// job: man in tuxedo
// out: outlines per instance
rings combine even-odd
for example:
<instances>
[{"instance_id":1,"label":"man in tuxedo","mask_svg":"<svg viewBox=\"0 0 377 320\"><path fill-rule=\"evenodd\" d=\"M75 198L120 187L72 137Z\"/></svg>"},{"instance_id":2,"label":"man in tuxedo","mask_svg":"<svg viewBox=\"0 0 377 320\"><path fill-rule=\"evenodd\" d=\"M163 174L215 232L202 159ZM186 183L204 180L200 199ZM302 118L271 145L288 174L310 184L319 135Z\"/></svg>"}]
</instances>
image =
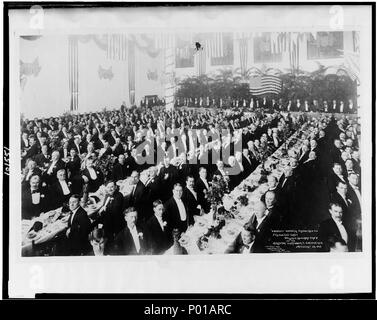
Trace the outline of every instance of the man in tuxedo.
<instances>
[{"instance_id":1,"label":"man in tuxedo","mask_svg":"<svg viewBox=\"0 0 377 320\"><path fill-rule=\"evenodd\" d=\"M122 213L123 205L123 195L117 190L117 186L113 180L109 180L105 182L106 194L104 200L103 205L99 211L100 218L97 221L103 223L104 230L105 236L108 242L106 248L106 252L108 252L108 246L111 246L113 240L116 235L124 228L125 224L124 217Z\"/></svg>"},{"instance_id":2,"label":"man in tuxedo","mask_svg":"<svg viewBox=\"0 0 377 320\"><path fill-rule=\"evenodd\" d=\"M52 210L61 207L64 203L68 203L69 200L71 195L72 195L72 191L69 183L66 178L66 173L65 169L60 169L57 173L57 182L56 182L50 187L49 192L49 208Z\"/></svg>"},{"instance_id":3,"label":"man in tuxedo","mask_svg":"<svg viewBox=\"0 0 377 320\"><path fill-rule=\"evenodd\" d=\"M55 150L56 151L53 151L51 156L51 160L43 176L43 180L50 186L51 185L57 181L57 171L61 169L65 169L65 163L60 159L60 155L59 151Z\"/></svg>"},{"instance_id":4,"label":"man in tuxedo","mask_svg":"<svg viewBox=\"0 0 377 320\"><path fill-rule=\"evenodd\" d=\"M166 213L166 217L170 232L174 229L178 229L181 232L185 232L189 225L193 224L193 218L190 213L188 209L187 204L182 201L183 190L182 186L178 183L176 183L173 188L173 195L164 205Z\"/></svg>"},{"instance_id":5,"label":"man in tuxedo","mask_svg":"<svg viewBox=\"0 0 377 320\"><path fill-rule=\"evenodd\" d=\"M145 254L146 248L145 249L144 235L141 228L137 225L138 219L138 213L134 207L128 207L124 212L124 218L126 222L126 226L119 232L115 238L112 251L112 254L117 255L141 255Z\"/></svg>"},{"instance_id":6,"label":"man in tuxedo","mask_svg":"<svg viewBox=\"0 0 377 320\"><path fill-rule=\"evenodd\" d=\"M263 247L269 243L272 235L271 230L271 218L264 202L260 201L254 205L254 213L250 219L248 223L256 230L256 240L260 245L260 247Z\"/></svg>"},{"instance_id":7,"label":"man in tuxedo","mask_svg":"<svg viewBox=\"0 0 377 320\"><path fill-rule=\"evenodd\" d=\"M250 155L249 154L249 150L246 148L244 148L242 152L242 163L244 168L245 176L246 176L250 175L257 166L254 159L251 159Z\"/></svg>"},{"instance_id":8,"label":"man in tuxedo","mask_svg":"<svg viewBox=\"0 0 377 320\"><path fill-rule=\"evenodd\" d=\"M182 198L183 201L186 205L190 216L199 215L201 214L201 207L198 200L198 195L194 188L195 182L194 177L189 175L186 179L186 186L183 191Z\"/></svg>"},{"instance_id":9,"label":"man in tuxedo","mask_svg":"<svg viewBox=\"0 0 377 320\"><path fill-rule=\"evenodd\" d=\"M75 148L71 148L70 151L69 156L66 163L66 167L68 172L68 178L71 179L72 179L80 174L81 164L81 160L79 156L78 156Z\"/></svg>"},{"instance_id":10,"label":"man in tuxedo","mask_svg":"<svg viewBox=\"0 0 377 320\"><path fill-rule=\"evenodd\" d=\"M334 139L334 143L332 147L330 149L330 153L332 161L333 162L341 163L341 149L342 145L340 140L338 139Z\"/></svg>"},{"instance_id":11,"label":"man in tuxedo","mask_svg":"<svg viewBox=\"0 0 377 320\"><path fill-rule=\"evenodd\" d=\"M22 160L23 160L22 164L28 159L34 159L34 158L39 152L40 148L36 138L33 134L29 138L29 148L25 150L22 154Z\"/></svg>"},{"instance_id":12,"label":"man in tuxedo","mask_svg":"<svg viewBox=\"0 0 377 320\"><path fill-rule=\"evenodd\" d=\"M85 255L89 254L92 250L89 240L89 235L91 231L91 223L86 212L80 205L80 197L77 195L72 195L69 200L69 208L71 213L70 217L68 221L68 231L67 229L66 234L68 241L68 249L70 255Z\"/></svg>"},{"instance_id":13,"label":"man in tuxedo","mask_svg":"<svg viewBox=\"0 0 377 320\"><path fill-rule=\"evenodd\" d=\"M347 189L347 198L351 200L351 205L349 209L350 213L351 211L351 216L355 219L361 219L361 191L359 185L359 176L355 173L353 173L349 175L349 186Z\"/></svg>"},{"instance_id":14,"label":"man in tuxedo","mask_svg":"<svg viewBox=\"0 0 377 320\"><path fill-rule=\"evenodd\" d=\"M217 170L213 173L213 176L218 176L222 178L226 178L227 176L227 174L224 169L224 162L220 160L218 160L216 166L217 166Z\"/></svg>"},{"instance_id":15,"label":"man in tuxedo","mask_svg":"<svg viewBox=\"0 0 377 320\"><path fill-rule=\"evenodd\" d=\"M282 227L282 223L283 219L285 213L280 206L278 207L277 203L277 199L276 192L274 191L270 190L266 192L264 201L266 206L266 215L268 216L269 220L270 226L278 229Z\"/></svg>"},{"instance_id":16,"label":"man in tuxedo","mask_svg":"<svg viewBox=\"0 0 377 320\"><path fill-rule=\"evenodd\" d=\"M332 193L330 199L331 197L331 202L337 203L338 204L342 207L343 219L347 221L348 222L354 221L354 217L351 216L351 211L352 201L349 197L347 184L341 181L338 181L336 187L336 192Z\"/></svg>"},{"instance_id":17,"label":"man in tuxedo","mask_svg":"<svg viewBox=\"0 0 377 320\"><path fill-rule=\"evenodd\" d=\"M147 222L145 232L146 230L146 244L147 250L149 254L156 255L163 254L166 250L170 248L173 243L172 235L169 233L169 229L164 215L164 207L163 203L159 200L155 200L153 203L153 210L154 214Z\"/></svg>"},{"instance_id":18,"label":"man in tuxedo","mask_svg":"<svg viewBox=\"0 0 377 320\"><path fill-rule=\"evenodd\" d=\"M44 168L49 165L50 160L50 156L48 153L48 147L47 145L43 145L41 148L41 153L40 153L35 156L35 160L38 166L42 168Z\"/></svg>"},{"instance_id":19,"label":"man in tuxedo","mask_svg":"<svg viewBox=\"0 0 377 320\"><path fill-rule=\"evenodd\" d=\"M133 187L131 193L124 198L124 207L126 208L130 207L134 207L138 214L138 220L142 226L147 221L149 217L148 218L147 204L145 203L146 197L145 187L144 183L140 179L140 173L134 170L131 174L132 183Z\"/></svg>"},{"instance_id":20,"label":"man in tuxedo","mask_svg":"<svg viewBox=\"0 0 377 320\"><path fill-rule=\"evenodd\" d=\"M30 182L30 178L35 175L37 175L41 177L42 173L42 172L37 166L37 164L35 160L29 159L27 162L25 171L24 176L22 180L22 185L23 187L26 186L28 187Z\"/></svg>"},{"instance_id":21,"label":"man in tuxedo","mask_svg":"<svg viewBox=\"0 0 377 320\"><path fill-rule=\"evenodd\" d=\"M201 207L205 212L209 212L210 206L210 205L207 199L207 194L209 190L209 184L207 180L207 171L204 167L200 167L199 170L199 177L196 182L195 187L195 189L198 194L199 203Z\"/></svg>"},{"instance_id":22,"label":"man in tuxedo","mask_svg":"<svg viewBox=\"0 0 377 320\"><path fill-rule=\"evenodd\" d=\"M22 191L22 199L21 203L22 211L22 219L31 219L40 215L40 213L45 212L47 208L47 192L40 186L41 178L37 175L32 175L29 181L29 187L25 187Z\"/></svg>"},{"instance_id":23,"label":"man in tuxedo","mask_svg":"<svg viewBox=\"0 0 377 320\"><path fill-rule=\"evenodd\" d=\"M260 242L256 241L256 236L257 232L255 228L254 228L248 223L243 226L241 231L236 238L228 247L225 252L226 254L233 253L241 254L260 253L266 252L264 247L262 246Z\"/></svg>"},{"instance_id":24,"label":"man in tuxedo","mask_svg":"<svg viewBox=\"0 0 377 320\"><path fill-rule=\"evenodd\" d=\"M88 188L87 189L88 192L96 192L102 184L104 179L101 171L95 168L94 163L94 159L93 157L89 157L86 161L86 167L83 171L82 174L83 182L87 184Z\"/></svg>"},{"instance_id":25,"label":"man in tuxedo","mask_svg":"<svg viewBox=\"0 0 377 320\"><path fill-rule=\"evenodd\" d=\"M319 227L319 238L323 245L323 251L328 252L330 251L330 245L329 240L334 237L337 239L341 239L347 244L348 250L350 252L354 251L355 245L355 234L343 219L343 213L342 206L337 203L332 202L329 206L330 218L322 222Z\"/></svg>"},{"instance_id":26,"label":"man in tuxedo","mask_svg":"<svg viewBox=\"0 0 377 320\"><path fill-rule=\"evenodd\" d=\"M328 189L330 193L330 194L335 192L338 184L338 182L343 182L341 183L347 184L348 181L347 180L343 174L342 168L340 164L338 163L334 163L333 166L332 170L329 174L327 178Z\"/></svg>"},{"instance_id":27,"label":"man in tuxedo","mask_svg":"<svg viewBox=\"0 0 377 320\"><path fill-rule=\"evenodd\" d=\"M115 182L126 179L127 175L127 171L125 159L125 155L124 154L120 154L118 157L118 161L113 167L112 178Z\"/></svg>"},{"instance_id":28,"label":"man in tuxedo","mask_svg":"<svg viewBox=\"0 0 377 320\"><path fill-rule=\"evenodd\" d=\"M164 159L164 165L160 170L159 174L159 178L161 183L161 186L165 192L161 194L161 199L162 201L166 201L171 195L170 190L172 190L173 186L177 179L178 173L178 169L174 166L170 164L170 160L167 156Z\"/></svg>"}]
</instances>

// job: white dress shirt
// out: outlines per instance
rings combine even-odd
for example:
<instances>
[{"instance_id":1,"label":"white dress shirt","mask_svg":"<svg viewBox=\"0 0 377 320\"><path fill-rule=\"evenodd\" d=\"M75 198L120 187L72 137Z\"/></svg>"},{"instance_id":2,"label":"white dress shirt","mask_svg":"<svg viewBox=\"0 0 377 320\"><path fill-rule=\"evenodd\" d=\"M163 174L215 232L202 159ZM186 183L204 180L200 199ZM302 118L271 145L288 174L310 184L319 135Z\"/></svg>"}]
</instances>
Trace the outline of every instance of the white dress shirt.
<instances>
[{"instance_id":1,"label":"white dress shirt","mask_svg":"<svg viewBox=\"0 0 377 320\"><path fill-rule=\"evenodd\" d=\"M88 169L89 174L91 178L91 179L95 180L97 179L97 175L95 170L93 169L95 168L89 168L88 166L87 170Z\"/></svg>"},{"instance_id":2,"label":"white dress shirt","mask_svg":"<svg viewBox=\"0 0 377 320\"><path fill-rule=\"evenodd\" d=\"M69 188L66 181L64 180L58 182L60 183L60 184L64 195L68 195L70 192Z\"/></svg>"},{"instance_id":3,"label":"white dress shirt","mask_svg":"<svg viewBox=\"0 0 377 320\"><path fill-rule=\"evenodd\" d=\"M191 188L187 188L193 195L197 201L197 193Z\"/></svg>"},{"instance_id":4,"label":"white dress shirt","mask_svg":"<svg viewBox=\"0 0 377 320\"><path fill-rule=\"evenodd\" d=\"M346 230L342 222L340 222L336 220L333 221L336 223L336 224L343 240L347 243L348 243L348 235Z\"/></svg>"},{"instance_id":5,"label":"white dress shirt","mask_svg":"<svg viewBox=\"0 0 377 320\"><path fill-rule=\"evenodd\" d=\"M174 198L175 202L176 201L180 216L181 221L186 221L187 217L186 210L182 200L177 198Z\"/></svg>"},{"instance_id":6,"label":"white dress shirt","mask_svg":"<svg viewBox=\"0 0 377 320\"><path fill-rule=\"evenodd\" d=\"M47 174L51 175L53 170L56 165L57 161L56 161L52 162L52 163L47 172Z\"/></svg>"},{"instance_id":7,"label":"white dress shirt","mask_svg":"<svg viewBox=\"0 0 377 320\"><path fill-rule=\"evenodd\" d=\"M209 186L207 180L202 178L200 178L203 182L205 185L207 190L209 190Z\"/></svg>"},{"instance_id":8,"label":"white dress shirt","mask_svg":"<svg viewBox=\"0 0 377 320\"><path fill-rule=\"evenodd\" d=\"M81 155L80 148L81 147L77 144L75 144L76 148L77 146L78 154Z\"/></svg>"},{"instance_id":9,"label":"white dress shirt","mask_svg":"<svg viewBox=\"0 0 377 320\"><path fill-rule=\"evenodd\" d=\"M136 228L136 227L135 225L132 229L128 227L132 236L136 249L136 250L139 254L140 248L140 242L138 232Z\"/></svg>"},{"instance_id":10,"label":"white dress shirt","mask_svg":"<svg viewBox=\"0 0 377 320\"><path fill-rule=\"evenodd\" d=\"M76 213L79 208L78 206L75 210L71 211L72 213L71 218L70 216L70 220L71 226L73 221L73 220Z\"/></svg>"},{"instance_id":11,"label":"white dress shirt","mask_svg":"<svg viewBox=\"0 0 377 320\"><path fill-rule=\"evenodd\" d=\"M258 217L256 217L257 223L257 228L256 226L257 230L259 228L261 224L264 220L266 217L266 216L265 214L262 218L258 219Z\"/></svg>"},{"instance_id":12,"label":"white dress shirt","mask_svg":"<svg viewBox=\"0 0 377 320\"><path fill-rule=\"evenodd\" d=\"M352 188L356 194L360 204L361 204L361 195L360 191L358 187L356 189L352 184L351 186Z\"/></svg>"},{"instance_id":13,"label":"white dress shirt","mask_svg":"<svg viewBox=\"0 0 377 320\"><path fill-rule=\"evenodd\" d=\"M254 243L254 241L252 242L249 244L248 243L248 248L244 246L242 253L243 254L249 254L251 250Z\"/></svg>"},{"instance_id":14,"label":"white dress shirt","mask_svg":"<svg viewBox=\"0 0 377 320\"><path fill-rule=\"evenodd\" d=\"M164 230L164 223L162 219L163 218L161 218L156 215L155 216L156 218L159 223L162 230L163 232Z\"/></svg>"},{"instance_id":15,"label":"white dress shirt","mask_svg":"<svg viewBox=\"0 0 377 320\"><path fill-rule=\"evenodd\" d=\"M40 202L40 200L41 196L39 191L34 193L31 190L32 194L31 193L32 197L32 203L35 204L39 204Z\"/></svg>"}]
</instances>

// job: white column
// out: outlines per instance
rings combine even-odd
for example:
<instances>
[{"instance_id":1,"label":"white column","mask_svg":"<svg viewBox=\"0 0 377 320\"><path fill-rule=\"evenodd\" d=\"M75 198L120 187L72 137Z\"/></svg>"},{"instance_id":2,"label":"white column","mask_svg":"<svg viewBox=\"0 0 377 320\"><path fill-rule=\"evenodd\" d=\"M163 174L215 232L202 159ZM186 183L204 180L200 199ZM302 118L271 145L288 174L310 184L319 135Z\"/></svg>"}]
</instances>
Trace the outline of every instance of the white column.
<instances>
[{"instance_id":1,"label":"white column","mask_svg":"<svg viewBox=\"0 0 377 320\"><path fill-rule=\"evenodd\" d=\"M175 84L174 80L175 58L175 50L174 46L170 46L165 49L165 75L166 79L165 84L165 96L166 110L170 110L174 108L174 102Z\"/></svg>"}]
</instances>

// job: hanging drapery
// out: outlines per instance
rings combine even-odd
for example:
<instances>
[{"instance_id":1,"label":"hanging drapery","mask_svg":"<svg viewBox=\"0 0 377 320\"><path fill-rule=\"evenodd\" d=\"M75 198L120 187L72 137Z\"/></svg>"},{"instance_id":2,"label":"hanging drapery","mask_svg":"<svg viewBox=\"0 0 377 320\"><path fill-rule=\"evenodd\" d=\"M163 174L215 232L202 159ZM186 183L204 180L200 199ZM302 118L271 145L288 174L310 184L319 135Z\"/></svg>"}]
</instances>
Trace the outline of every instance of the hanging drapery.
<instances>
[{"instance_id":1,"label":"hanging drapery","mask_svg":"<svg viewBox=\"0 0 377 320\"><path fill-rule=\"evenodd\" d=\"M128 43L128 72L129 92L129 96L130 104L131 106L135 105L135 45L133 41L129 40Z\"/></svg>"},{"instance_id":2,"label":"hanging drapery","mask_svg":"<svg viewBox=\"0 0 377 320\"><path fill-rule=\"evenodd\" d=\"M125 34L110 34L108 35L107 44L107 59L116 60L126 60L127 46L127 35Z\"/></svg>"},{"instance_id":3,"label":"hanging drapery","mask_svg":"<svg viewBox=\"0 0 377 320\"><path fill-rule=\"evenodd\" d=\"M79 102L78 100L79 96L78 80L79 75L78 68L78 38L75 36L69 36L68 54L69 60L68 67L69 65L69 79L70 101L70 111L77 111Z\"/></svg>"},{"instance_id":4,"label":"hanging drapery","mask_svg":"<svg viewBox=\"0 0 377 320\"><path fill-rule=\"evenodd\" d=\"M175 81L174 77L175 59L175 35L171 34L167 34L164 39L165 45L165 66L164 70L165 78L165 105L167 110L170 110L174 108Z\"/></svg>"},{"instance_id":5,"label":"hanging drapery","mask_svg":"<svg viewBox=\"0 0 377 320\"><path fill-rule=\"evenodd\" d=\"M241 75L244 76L246 75L248 68L248 48L249 40L245 38L241 39L240 40L240 44L239 48L240 56L240 61Z\"/></svg>"}]
</instances>

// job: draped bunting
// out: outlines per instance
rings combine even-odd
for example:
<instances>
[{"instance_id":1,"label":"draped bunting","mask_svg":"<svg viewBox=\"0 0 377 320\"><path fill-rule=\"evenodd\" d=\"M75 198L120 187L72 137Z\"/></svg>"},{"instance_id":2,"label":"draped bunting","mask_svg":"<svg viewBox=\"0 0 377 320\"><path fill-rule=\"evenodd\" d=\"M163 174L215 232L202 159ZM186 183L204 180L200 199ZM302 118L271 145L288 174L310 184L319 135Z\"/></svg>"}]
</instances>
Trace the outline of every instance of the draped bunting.
<instances>
[{"instance_id":1,"label":"draped bunting","mask_svg":"<svg viewBox=\"0 0 377 320\"><path fill-rule=\"evenodd\" d=\"M78 69L78 37L74 36L70 36L68 41L69 41L68 47L69 69L69 79L70 101L70 111L77 111L79 103L79 95L78 80L79 76Z\"/></svg>"}]
</instances>

